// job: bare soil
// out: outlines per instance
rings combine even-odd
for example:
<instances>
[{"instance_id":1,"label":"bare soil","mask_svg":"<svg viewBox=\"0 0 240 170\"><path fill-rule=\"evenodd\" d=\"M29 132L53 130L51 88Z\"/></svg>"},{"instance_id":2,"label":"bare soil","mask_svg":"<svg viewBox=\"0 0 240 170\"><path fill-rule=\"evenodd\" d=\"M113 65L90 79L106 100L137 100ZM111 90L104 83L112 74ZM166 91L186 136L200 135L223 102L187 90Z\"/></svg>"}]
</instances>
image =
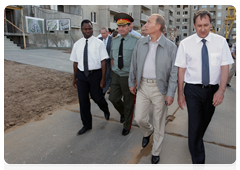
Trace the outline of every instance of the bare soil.
<instances>
[{"instance_id":1,"label":"bare soil","mask_svg":"<svg viewBox=\"0 0 240 170\"><path fill-rule=\"evenodd\" d=\"M29 122L41 120L54 113L59 110L63 109L69 105L78 103L77 89L72 86L73 75L72 74L39 67L30 65L22 64L11 61L4 60L4 130L5 132L17 126L21 126Z\"/></svg>"}]
</instances>

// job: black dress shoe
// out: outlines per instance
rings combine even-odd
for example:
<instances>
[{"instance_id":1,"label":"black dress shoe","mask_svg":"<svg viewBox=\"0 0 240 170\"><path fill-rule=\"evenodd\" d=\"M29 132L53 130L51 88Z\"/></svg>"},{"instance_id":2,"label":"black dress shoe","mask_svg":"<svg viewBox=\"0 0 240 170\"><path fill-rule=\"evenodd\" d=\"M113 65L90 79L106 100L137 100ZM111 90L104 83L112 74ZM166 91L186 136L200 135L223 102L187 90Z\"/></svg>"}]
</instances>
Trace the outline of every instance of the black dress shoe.
<instances>
[{"instance_id":1,"label":"black dress shoe","mask_svg":"<svg viewBox=\"0 0 240 170\"><path fill-rule=\"evenodd\" d=\"M104 113L105 119L108 120L109 120L110 114L110 112L106 113Z\"/></svg>"},{"instance_id":2,"label":"black dress shoe","mask_svg":"<svg viewBox=\"0 0 240 170\"><path fill-rule=\"evenodd\" d=\"M229 84L226 85L229 87L231 87L231 85Z\"/></svg>"},{"instance_id":3,"label":"black dress shoe","mask_svg":"<svg viewBox=\"0 0 240 170\"><path fill-rule=\"evenodd\" d=\"M83 134L88 130L92 129L93 128L88 128L84 126L83 127L83 128L78 131L77 136Z\"/></svg>"},{"instance_id":4,"label":"black dress shoe","mask_svg":"<svg viewBox=\"0 0 240 170\"><path fill-rule=\"evenodd\" d=\"M142 142L142 147L144 148L148 145L150 138L153 133L153 131L149 136L145 137L143 137Z\"/></svg>"},{"instance_id":5,"label":"black dress shoe","mask_svg":"<svg viewBox=\"0 0 240 170\"><path fill-rule=\"evenodd\" d=\"M128 134L129 134L130 130L123 129L122 131L122 135L125 136Z\"/></svg>"},{"instance_id":6,"label":"black dress shoe","mask_svg":"<svg viewBox=\"0 0 240 170\"><path fill-rule=\"evenodd\" d=\"M160 158L159 156L153 156L152 154L152 158L151 163L153 164L157 164L159 162Z\"/></svg>"},{"instance_id":7,"label":"black dress shoe","mask_svg":"<svg viewBox=\"0 0 240 170\"><path fill-rule=\"evenodd\" d=\"M120 123L123 123L125 120L124 115L121 115L120 119Z\"/></svg>"}]
</instances>

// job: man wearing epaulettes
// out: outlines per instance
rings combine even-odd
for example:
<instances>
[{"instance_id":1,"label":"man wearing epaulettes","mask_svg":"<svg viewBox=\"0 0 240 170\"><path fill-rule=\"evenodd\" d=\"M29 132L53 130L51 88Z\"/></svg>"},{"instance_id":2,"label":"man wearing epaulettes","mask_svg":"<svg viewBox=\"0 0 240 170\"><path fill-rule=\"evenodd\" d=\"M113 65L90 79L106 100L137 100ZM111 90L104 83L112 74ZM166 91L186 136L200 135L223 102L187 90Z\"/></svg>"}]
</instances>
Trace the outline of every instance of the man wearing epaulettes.
<instances>
[{"instance_id":1,"label":"man wearing epaulettes","mask_svg":"<svg viewBox=\"0 0 240 170\"><path fill-rule=\"evenodd\" d=\"M123 126L122 135L126 135L130 132L133 113L134 99L134 95L129 91L128 80L131 61L133 49L134 49L135 45L139 38L129 33L129 24L135 20L129 15L124 13L119 13L114 16L114 19L117 23L120 36L118 36L112 40L110 56L111 59L112 71L111 93L110 94L109 99L113 104L116 109L120 114L120 122L122 123L124 122Z\"/></svg>"}]
</instances>

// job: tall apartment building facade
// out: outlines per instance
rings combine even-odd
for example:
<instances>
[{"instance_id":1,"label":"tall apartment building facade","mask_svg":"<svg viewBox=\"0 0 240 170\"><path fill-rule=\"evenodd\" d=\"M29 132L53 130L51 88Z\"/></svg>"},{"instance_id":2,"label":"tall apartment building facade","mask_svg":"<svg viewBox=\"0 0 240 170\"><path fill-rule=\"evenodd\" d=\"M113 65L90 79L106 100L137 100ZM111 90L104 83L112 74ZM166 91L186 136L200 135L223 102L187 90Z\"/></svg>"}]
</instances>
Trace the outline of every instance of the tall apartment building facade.
<instances>
[{"instance_id":1,"label":"tall apartment building facade","mask_svg":"<svg viewBox=\"0 0 240 170\"><path fill-rule=\"evenodd\" d=\"M148 17L153 13L158 13L164 16L166 21L166 26L170 28L175 28L174 12L173 5L120 5L102 5L100 6L96 5L90 6L82 5L83 17L84 18L91 18L91 20L94 24L95 28L94 27L95 32L93 33L97 34L101 33L99 31L101 27L105 27L113 29L117 28L116 22L114 20L114 15L120 12L122 12L126 13L130 15L134 18L134 30L140 30L142 26L146 24ZM90 15L94 14L95 18L94 18Z\"/></svg>"},{"instance_id":2,"label":"tall apartment building facade","mask_svg":"<svg viewBox=\"0 0 240 170\"><path fill-rule=\"evenodd\" d=\"M100 34L100 28L105 27L114 29L118 28L114 20L114 16L116 13L123 12L131 15L134 19L134 30L140 30L143 25L147 22L147 18L153 13L160 13L165 19L167 28L177 28L177 40L181 41L183 39L195 33L195 30L193 26L193 15L200 9L206 9L210 11L213 19L213 27L216 33L217 33L223 23L227 15L226 11L227 5L33 5L23 5L23 17L28 16L45 19L45 20L60 19L70 19L70 31L47 31L46 29L44 34L30 34L26 33L26 37L28 47L31 46L40 47L67 48L71 48L74 42L83 36L80 27L81 21L84 19L88 19L92 21L93 25L93 35L96 36ZM4 14L7 19L20 28L24 27L24 31L26 32L26 26L25 19L22 24L20 12L6 8ZM23 42L20 32L15 28L5 21L4 28L4 34L13 39L18 44L22 46ZM235 22L228 38L231 42L236 34L236 22ZM222 29L219 35L224 35L224 29Z\"/></svg>"},{"instance_id":3,"label":"tall apartment building facade","mask_svg":"<svg viewBox=\"0 0 240 170\"><path fill-rule=\"evenodd\" d=\"M176 21L176 27L178 31L177 35L179 40L181 40L197 32L194 28L193 23L194 12L195 13L201 9L205 9L209 11L211 13L212 21L212 28L217 34L220 29L226 18L227 14L227 8L231 5L175 5L174 7L175 13L174 17ZM227 40L230 42L235 42L234 37L236 37L236 19L235 21L229 35ZM225 25L218 34L224 36L225 34Z\"/></svg>"}]
</instances>

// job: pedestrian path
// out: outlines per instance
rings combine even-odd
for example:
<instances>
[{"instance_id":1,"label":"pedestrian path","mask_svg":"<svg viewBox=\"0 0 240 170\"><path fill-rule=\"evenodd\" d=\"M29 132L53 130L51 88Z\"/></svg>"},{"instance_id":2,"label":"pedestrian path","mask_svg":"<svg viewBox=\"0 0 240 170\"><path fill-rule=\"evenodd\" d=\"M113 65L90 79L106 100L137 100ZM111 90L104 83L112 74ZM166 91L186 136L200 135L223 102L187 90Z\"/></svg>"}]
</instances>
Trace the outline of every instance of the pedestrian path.
<instances>
[{"instance_id":1,"label":"pedestrian path","mask_svg":"<svg viewBox=\"0 0 240 170\"><path fill-rule=\"evenodd\" d=\"M70 106L66 110L62 110L50 116L46 119L28 124L4 135L4 158L7 163L14 164L138 164L151 164L151 148L152 138L147 148L141 149L142 135L138 126L132 126L130 133L126 136L121 136L123 125L119 122L120 116L114 108L106 95L107 100L111 114L109 121L106 121L103 114L95 103L91 100L91 110L93 117L93 129L80 136L76 136L77 131L82 127L80 117L78 104ZM204 137L206 152L206 164L231 164L235 162L236 158L236 77L233 77L231 83L232 87L226 89L224 102L216 108L215 113ZM172 121L167 121L165 136L159 164L191 164L191 158L188 149L187 136L187 109L182 110L178 109L177 100L177 95L173 104L168 109L168 115L172 115L176 118ZM56 50L40 50L4 51L4 59L24 63L71 73L72 71L72 62L69 62L69 55Z\"/></svg>"}]
</instances>

